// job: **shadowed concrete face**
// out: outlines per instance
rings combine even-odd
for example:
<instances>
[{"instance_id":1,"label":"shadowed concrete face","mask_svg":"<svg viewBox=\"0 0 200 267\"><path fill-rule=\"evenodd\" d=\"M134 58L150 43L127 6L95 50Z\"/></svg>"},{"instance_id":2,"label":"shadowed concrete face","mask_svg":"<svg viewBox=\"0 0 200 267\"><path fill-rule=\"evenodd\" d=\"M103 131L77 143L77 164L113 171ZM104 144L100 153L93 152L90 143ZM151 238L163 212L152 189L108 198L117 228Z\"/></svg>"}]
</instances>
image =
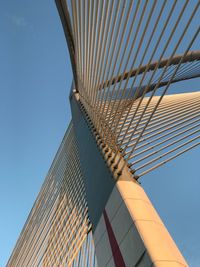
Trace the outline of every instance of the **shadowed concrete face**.
<instances>
[{"instance_id":1,"label":"shadowed concrete face","mask_svg":"<svg viewBox=\"0 0 200 267\"><path fill-rule=\"evenodd\" d=\"M92 135L84 117L84 115L81 111L78 104L72 95L71 102L72 115L75 133L79 150L80 159L82 170L84 175L84 179L86 192L86 197L88 202L90 218L93 224L94 230L96 226L105 207L105 205L114 186L114 181L111 176L111 174L105 163Z\"/></svg>"}]
</instances>

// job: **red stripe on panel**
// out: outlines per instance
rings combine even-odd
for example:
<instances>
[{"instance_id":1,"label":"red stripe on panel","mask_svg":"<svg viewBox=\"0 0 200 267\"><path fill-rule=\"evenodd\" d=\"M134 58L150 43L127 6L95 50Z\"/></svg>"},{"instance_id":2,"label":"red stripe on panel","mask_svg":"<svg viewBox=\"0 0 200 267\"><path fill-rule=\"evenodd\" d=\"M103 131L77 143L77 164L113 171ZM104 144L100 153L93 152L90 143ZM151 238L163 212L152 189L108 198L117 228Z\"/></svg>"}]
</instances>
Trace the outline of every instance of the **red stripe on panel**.
<instances>
[{"instance_id":1,"label":"red stripe on panel","mask_svg":"<svg viewBox=\"0 0 200 267\"><path fill-rule=\"evenodd\" d=\"M103 213L105 222L108 235L110 244L112 251L114 262L116 267L126 267L124 261L118 244L115 236L110 222L107 215L105 209Z\"/></svg>"}]
</instances>

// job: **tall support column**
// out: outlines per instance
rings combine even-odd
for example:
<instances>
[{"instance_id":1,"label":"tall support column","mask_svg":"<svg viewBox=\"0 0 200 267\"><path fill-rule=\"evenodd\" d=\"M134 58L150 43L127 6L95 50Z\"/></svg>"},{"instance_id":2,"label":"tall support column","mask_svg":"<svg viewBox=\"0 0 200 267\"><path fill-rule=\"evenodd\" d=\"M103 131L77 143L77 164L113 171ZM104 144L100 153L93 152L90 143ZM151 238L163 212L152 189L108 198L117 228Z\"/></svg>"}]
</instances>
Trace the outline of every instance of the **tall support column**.
<instances>
[{"instance_id":1,"label":"tall support column","mask_svg":"<svg viewBox=\"0 0 200 267\"><path fill-rule=\"evenodd\" d=\"M71 104L73 121L80 155L80 159L82 170L84 174L87 202L88 200L89 213L93 226L94 241L95 245L97 259L99 267L110 266L115 266L119 267L128 266L149 266L169 267L188 266L173 240L164 225L143 189L133 178L128 168L124 168L122 174L118 177L111 163L112 157L107 158L103 148L98 146L95 137L92 133L92 126L88 121L87 116L81 109L81 105L75 95L71 95Z\"/></svg>"},{"instance_id":2,"label":"tall support column","mask_svg":"<svg viewBox=\"0 0 200 267\"><path fill-rule=\"evenodd\" d=\"M126 266L157 266L161 267L182 266L188 266L173 240L164 225L143 189L140 185L127 177L121 176L112 191L100 219L94 232L94 240L97 258L99 266L115 266L119 267Z\"/></svg>"}]
</instances>

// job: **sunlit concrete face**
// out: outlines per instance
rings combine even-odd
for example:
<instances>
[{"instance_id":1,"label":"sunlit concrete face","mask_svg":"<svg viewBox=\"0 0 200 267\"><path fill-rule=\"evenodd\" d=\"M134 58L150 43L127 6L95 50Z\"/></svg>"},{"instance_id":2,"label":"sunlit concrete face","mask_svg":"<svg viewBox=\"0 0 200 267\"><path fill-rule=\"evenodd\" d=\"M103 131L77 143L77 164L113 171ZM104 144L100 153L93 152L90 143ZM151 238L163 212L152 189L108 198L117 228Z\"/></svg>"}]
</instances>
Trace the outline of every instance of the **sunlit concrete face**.
<instances>
[{"instance_id":1,"label":"sunlit concrete face","mask_svg":"<svg viewBox=\"0 0 200 267\"><path fill-rule=\"evenodd\" d=\"M140 185L131 180L125 179L121 179L118 180L112 192L94 233L94 240L97 258L99 266L115 266L119 267L128 266L188 266L166 229L143 189Z\"/></svg>"}]
</instances>

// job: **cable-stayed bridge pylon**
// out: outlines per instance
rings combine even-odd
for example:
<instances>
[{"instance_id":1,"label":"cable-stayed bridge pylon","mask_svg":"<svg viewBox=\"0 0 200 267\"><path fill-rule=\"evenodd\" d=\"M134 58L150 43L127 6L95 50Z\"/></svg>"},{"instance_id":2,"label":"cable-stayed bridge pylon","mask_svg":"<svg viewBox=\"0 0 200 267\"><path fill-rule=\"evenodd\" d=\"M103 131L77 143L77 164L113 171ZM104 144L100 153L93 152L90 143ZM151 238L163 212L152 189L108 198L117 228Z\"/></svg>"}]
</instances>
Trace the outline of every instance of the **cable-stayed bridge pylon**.
<instances>
[{"instance_id":1,"label":"cable-stayed bridge pylon","mask_svg":"<svg viewBox=\"0 0 200 267\"><path fill-rule=\"evenodd\" d=\"M72 121L57 155L43 186L47 196L51 195L55 183L58 188L57 200L52 201L52 206L57 205L54 211L51 207L44 222L49 226L43 241L30 241L31 234L42 232L42 220L37 229L35 223L38 213L33 209L7 266L129 266L188 266L140 184L140 178L186 152L200 145L200 92L195 88L191 88L190 80L197 81L200 76L200 67L199 32L200 2L196 0L152 1L113 0L109 1L99 0L95 1L85 0L55 0L65 34L73 71L73 81L69 98L72 112ZM39 248L34 260L32 255L26 254L23 250L25 232L28 237L29 248L36 244L43 246L42 253ZM44 193L42 190L35 204L42 210ZM174 91L179 82L183 84L183 91L170 94L170 89ZM40 252L40 264L36 259ZM30 234L30 225L34 225L32 232ZM55 221L52 225L51 220Z\"/></svg>"}]
</instances>

